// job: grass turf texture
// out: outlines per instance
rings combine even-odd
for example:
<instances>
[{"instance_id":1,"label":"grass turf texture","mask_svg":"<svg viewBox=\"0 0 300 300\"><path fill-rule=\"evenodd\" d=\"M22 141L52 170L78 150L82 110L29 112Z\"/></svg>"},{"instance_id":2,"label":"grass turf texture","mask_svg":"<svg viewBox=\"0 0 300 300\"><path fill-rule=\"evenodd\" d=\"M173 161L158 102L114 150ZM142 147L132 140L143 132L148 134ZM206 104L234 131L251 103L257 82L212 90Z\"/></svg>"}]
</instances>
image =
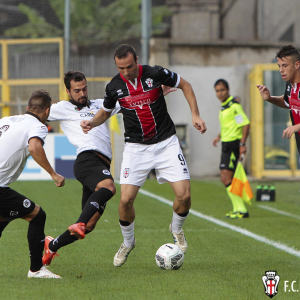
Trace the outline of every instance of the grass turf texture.
<instances>
[{"instance_id":1,"label":"grass turf texture","mask_svg":"<svg viewBox=\"0 0 300 300\"><path fill-rule=\"evenodd\" d=\"M117 195L109 202L102 218L98 223L96 229L84 239L59 250L60 256L55 258L50 267L52 271L62 276L63 280L51 280L27 279L26 275L29 267L28 249L26 237L28 225L22 220L17 220L9 224L3 233L0 243L0 279L1 299L185 299L269 299L265 296L261 278L266 270L276 270L280 276L279 291L275 299L299 299L300 293L284 292L283 287L285 280L296 280L294 287L300 290L300 259L275 248L194 216L190 215L185 224L185 231L189 246L182 269L174 271L165 271L158 268L155 263L154 256L157 249L163 244L172 241L168 228L172 214L171 207L140 194L135 201L136 216L136 247L130 255L126 264L119 268L115 268L112 263L113 257L123 240L119 227L117 210L120 193L119 185ZM192 208L200 212L300 250L299 228L300 220L280 215L261 209L256 202L250 208L250 219L230 220L223 217L231 207L222 184L216 179L207 181L192 181ZM55 236L65 231L67 226L75 222L80 212L81 185L73 180L68 180L64 188L56 188L52 182L45 181L37 182L18 182L10 186L43 207L47 214L46 233ZM276 202L263 204L300 216L299 195L299 184L295 182L275 182L276 190ZM159 185L154 181L150 180L145 183L144 189L171 200L173 196L171 188L167 184Z\"/></svg>"}]
</instances>

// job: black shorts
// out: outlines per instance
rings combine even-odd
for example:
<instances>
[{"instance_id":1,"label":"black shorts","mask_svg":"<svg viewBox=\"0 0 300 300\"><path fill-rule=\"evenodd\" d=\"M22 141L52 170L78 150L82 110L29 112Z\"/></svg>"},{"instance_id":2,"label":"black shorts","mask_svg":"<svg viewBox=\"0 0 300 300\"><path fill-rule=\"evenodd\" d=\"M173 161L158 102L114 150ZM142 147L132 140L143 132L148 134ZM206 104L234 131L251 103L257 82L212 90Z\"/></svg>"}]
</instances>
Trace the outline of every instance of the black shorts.
<instances>
[{"instance_id":1,"label":"black shorts","mask_svg":"<svg viewBox=\"0 0 300 300\"><path fill-rule=\"evenodd\" d=\"M87 187L92 191L94 191L97 184L105 179L109 179L114 180L110 172L109 160L107 158L107 162L103 159L98 156L97 152L93 151L84 151L78 155L75 161L74 166L74 174L77 180L81 182L83 186Z\"/></svg>"},{"instance_id":2,"label":"black shorts","mask_svg":"<svg viewBox=\"0 0 300 300\"><path fill-rule=\"evenodd\" d=\"M35 203L12 189L8 187L0 187L0 216L9 219L7 220L11 220L24 217L29 214L33 211L35 207Z\"/></svg>"},{"instance_id":3,"label":"black shorts","mask_svg":"<svg viewBox=\"0 0 300 300\"><path fill-rule=\"evenodd\" d=\"M239 159L240 151L240 140L234 140L236 141L226 142L222 142L222 147L221 160L219 168L222 170L223 169L227 169L233 171L235 170Z\"/></svg>"}]
</instances>

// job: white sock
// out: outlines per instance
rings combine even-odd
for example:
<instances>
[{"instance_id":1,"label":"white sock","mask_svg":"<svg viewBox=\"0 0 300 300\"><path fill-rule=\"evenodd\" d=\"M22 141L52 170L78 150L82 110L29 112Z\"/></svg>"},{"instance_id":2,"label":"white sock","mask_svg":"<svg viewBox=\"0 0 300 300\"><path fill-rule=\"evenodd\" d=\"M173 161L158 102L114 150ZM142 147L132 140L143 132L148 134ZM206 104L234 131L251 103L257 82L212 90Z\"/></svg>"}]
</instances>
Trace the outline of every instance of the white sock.
<instances>
[{"instance_id":1,"label":"white sock","mask_svg":"<svg viewBox=\"0 0 300 300\"><path fill-rule=\"evenodd\" d=\"M130 225L126 226L124 226L120 225L122 234L124 239L124 243L126 247L131 247L134 243L134 223L133 221Z\"/></svg>"},{"instance_id":2,"label":"white sock","mask_svg":"<svg viewBox=\"0 0 300 300\"><path fill-rule=\"evenodd\" d=\"M173 211L173 215L172 219L171 228L172 232L177 233L178 233L182 230L183 224L187 216L183 217L178 215L177 213Z\"/></svg>"}]
</instances>

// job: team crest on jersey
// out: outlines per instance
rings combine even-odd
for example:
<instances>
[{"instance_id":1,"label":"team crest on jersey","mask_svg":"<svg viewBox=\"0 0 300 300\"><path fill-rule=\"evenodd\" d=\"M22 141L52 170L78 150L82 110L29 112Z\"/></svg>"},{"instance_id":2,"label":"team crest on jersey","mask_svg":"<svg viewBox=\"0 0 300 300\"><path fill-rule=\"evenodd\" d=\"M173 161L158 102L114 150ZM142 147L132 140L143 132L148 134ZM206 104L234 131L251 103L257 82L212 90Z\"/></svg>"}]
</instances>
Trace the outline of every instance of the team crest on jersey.
<instances>
[{"instance_id":1,"label":"team crest on jersey","mask_svg":"<svg viewBox=\"0 0 300 300\"><path fill-rule=\"evenodd\" d=\"M124 168L123 173L123 177L125 178L129 177L129 168Z\"/></svg>"},{"instance_id":2,"label":"team crest on jersey","mask_svg":"<svg viewBox=\"0 0 300 300\"><path fill-rule=\"evenodd\" d=\"M29 208L31 204L30 200L26 199L23 201L23 205L25 208Z\"/></svg>"},{"instance_id":3,"label":"team crest on jersey","mask_svg":"<svg viewBox=\"0 0 300 300\"><path fill-rule=\"evenodd\" d=\"M262 276L262 280L265 288L265 294L271 298L275 296L278 292L277 289L279 282L280 278L276 271L266 271L264 276Z\"/></svg>"},{"instance_id":4,"label":"team crest on jersey","mask_svg":"<svg viewBox=\"0 0 300 300\"><path fill-rule=\"evenodd\" d=\"M153 87L153 80L151 78L147 78L145 81L145 82L149 88Z\"/></svg>"}]
</instances>

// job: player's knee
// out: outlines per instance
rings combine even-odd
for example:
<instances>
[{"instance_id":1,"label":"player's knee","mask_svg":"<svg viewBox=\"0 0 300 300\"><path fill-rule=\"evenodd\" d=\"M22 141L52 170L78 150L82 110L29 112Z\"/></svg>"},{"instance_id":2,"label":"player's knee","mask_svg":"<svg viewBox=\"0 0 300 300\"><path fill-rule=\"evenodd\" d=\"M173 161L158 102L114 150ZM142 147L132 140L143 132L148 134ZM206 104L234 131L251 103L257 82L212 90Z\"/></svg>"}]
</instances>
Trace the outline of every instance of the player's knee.
<instances>
[{"instance_id":1,"label":"player's knee","mask_svg":"<svg viewBox=\"0 0 300 300\"><path fill-rule=\"evenodd\" d=\"M99 182L96 186L95 191L95 192L99 191L101 188L105 188L111 191L113 196L116 192L116 188L113 181L111 180L109 180L105 181L107 180Z\"/></svg>"},{"instance_id":2,"label":"player's knee","mask_svg":"<svg viewBox=\"0 0 300 300\"><path fill-rule=\"evenodd\" d=\"M129 208L133 207L134 199L134 197L132 197L121 195L120 204L120 206L127 207L125 208Z\"/></svg>"},{"instance_id":3,"label":"player's knee","mask_svg":"<svg viewBox=\"0 0 300 300\"><path fill-rule=\"evenodd\" d=\"M41 208L43 207L39 207L39 209L36 215L32 218L31 222L37 222L43 224L41 223L45 223L46 219L46 212Z\"/></svg>"},{"instance_id":4,"label":"player's knee","mask_svg":"<svg viewBox=\"0 0 300 300\"><path fill-rule=\"evenodd\" d=\"M220 179L222 183L226 186L229 186L230 185L232 180L231 176L226 175L228 174L223 174L221 173Z\"/></svg>"}]
</instances>

